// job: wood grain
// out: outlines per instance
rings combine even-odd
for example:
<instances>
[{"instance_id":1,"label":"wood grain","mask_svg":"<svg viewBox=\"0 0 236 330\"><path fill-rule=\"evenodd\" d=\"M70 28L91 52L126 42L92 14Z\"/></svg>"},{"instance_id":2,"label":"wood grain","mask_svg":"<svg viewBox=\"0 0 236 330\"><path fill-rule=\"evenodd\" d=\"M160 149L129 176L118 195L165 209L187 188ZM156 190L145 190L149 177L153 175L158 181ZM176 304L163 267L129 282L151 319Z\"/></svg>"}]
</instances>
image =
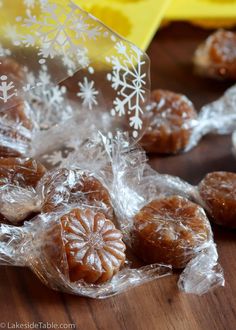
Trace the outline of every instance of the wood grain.
<instances>
[{"instance_id":1,"label":"wood grain","mask_svg":"<svg viewBox=\"0 0 236 330\"><path fill-rule=\"evenodd\" d=\"M236 232L214 227L215 236L220 256L220 260L225 272L226 284L224 288L217 289L201 297L183 294L178 291L176 286L177 276L172 276L138 287L118 296L104 300L93 300L55 292L45 287L30 270L10 267L0 267L0 321L9 322L37 322L74 323L80 330L103 330L107 329L120 330L140 330L163 330L167 329L186 330L220 329L232 330L236 329L236 266L235 258L236 248ZM229 84L221 82L216 82L194 76L192 72L191 57L196 46L207 36L209 32L183 23L175 23L158 32L148 51L151 61L152 88L167 88L188 95L199 109L204 104L219 97ZM178 175L194 184L198 183L205 173L215 170L223 170L234 171L236 167L236 162L231 153L231 137L208 136L202 140L198 147L188 153L178 156L161 158L153 157L149 160L153 167L161 172Z\"/></svg>"}]
</instances>

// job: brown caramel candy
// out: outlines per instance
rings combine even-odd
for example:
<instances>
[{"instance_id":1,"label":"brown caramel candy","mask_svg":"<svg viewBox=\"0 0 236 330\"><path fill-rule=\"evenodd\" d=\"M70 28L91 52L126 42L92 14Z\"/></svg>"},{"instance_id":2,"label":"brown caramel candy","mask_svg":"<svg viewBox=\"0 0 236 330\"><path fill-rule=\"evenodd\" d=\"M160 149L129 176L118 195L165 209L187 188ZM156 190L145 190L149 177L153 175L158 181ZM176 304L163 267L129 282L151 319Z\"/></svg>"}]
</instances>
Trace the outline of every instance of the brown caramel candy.
<instances>
[{"instance_id":1,"label":"brown caramel candy","mask_svg":"<svg viewBox=\"0 0 236 330\"><path fill-rule=\"evenodd\" d=\"M211 217L213 222L222 225L229 227L236 228L236 173L224 172L214 172L207 174L205 178L200 182L199 186L199 190L200 196L203 201L205 207Z\"/></svg>"},{"instance_id":2,"label":"brown caramel candy","mask_svg":"<svg viewBox=\"0 0 236 330\"><path fill-rule=\"evenodd\" d=\"M193 121L197 118L197 114L190 100L189 100L183 95L165 90L154 90L151 95L151 103L153 103L153 109L146 113L147 120L150 122L141 140L141 144L146 151L152 153L174 154L184 150L188 143L192 131Z\"/></svg>"},{"instance_id":3,"label":"brown caramel candy","mask_svg":"<svg viewBox=\"0 0 236 330\"><path fill-rule=\"evenodd\" d=\"M144 206L134 218L133 241L133 246L137 253L146 263L160 263L172 265L175 268L183 268L194 257L201 246L209 240L210 232L210 228L208 220L203 209L199 206L180 196L171 196L155 200Z\"/></svg>"},{"instance_id":4,"label":"brown caramel candy","mask_svg":"<svg viewBox=\"0 0 236 330\"><path fill-rule=\"evenodd\" d=\"M9 184L19 186L23 188L27 187L31 187L35 188L41 178L42 178L46 171L45 167L37 161L33 159L29 158L24 159L22 158L0 158L0 187Z\"/></svg>"},{"instance_id":5,"label":"brown caramel candy","mask_svg":"<svg viewBox=\"0 0 236 330\"><path fill-rule=\"evenodd\" d=\"M76 204L76 203L93 206L94 209L104 213L109 219L113 219L113 210L108 190L103 186L101 182L89 173L81 170L58 169L50 172L44 177L41 183L43 188L45 199L43 207L43 212L52 212L60 209L67 204Z\"/></svg>"},{"instance_id":6,"label":"brown caramel candy","mask_svg":"<svg viewBox=\"0 0 236 330\"><path fill-rule=\"evenodd\" d=\"M236 33L231 31L219 30L213 34L206 40L204 44L200 45L195 54L195 62L197 66L199 66L200 73L206 75L219 77L225 78L236 79Z\"/></svg>"},{"instance_id":7,"label":"brown caramel candy","mask_svg":"<svg viewBox=\"0 0 236 330\"><path fill-rule=\"evenodd\" d=\"M122 240L122 235L120 231L116 229L113 223L109 220L105 218L104 214L95 212L90 209L83 210L75 209L61 218L62 232L62 236L65 248L69 271L69 276L71 281L83 280L87 283L102 283L112 278L114 274L116 274L125 262L125 245Z\"/></svg>"}]
</instances>

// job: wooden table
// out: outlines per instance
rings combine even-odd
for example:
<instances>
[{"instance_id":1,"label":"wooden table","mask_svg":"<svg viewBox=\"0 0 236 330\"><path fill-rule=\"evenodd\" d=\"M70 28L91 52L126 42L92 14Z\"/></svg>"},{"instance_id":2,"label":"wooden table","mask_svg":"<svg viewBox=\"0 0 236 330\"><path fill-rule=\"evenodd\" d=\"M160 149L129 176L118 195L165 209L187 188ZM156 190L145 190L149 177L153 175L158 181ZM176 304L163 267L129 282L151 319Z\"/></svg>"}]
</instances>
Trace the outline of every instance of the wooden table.
<instances>
[{"instance_id":1,"label":"wooden table","mask_svg":"<svg viewBox=\"0 0 236 330\"><path fill-rule=\"evenodd\" d=\"M182 330L209 329L236 329L236 264L235 260L236 246L236 232L220 228L214 228L215 236L222 266L224 267L226 283L225 288L219 288L201 297L180 293L176 287L177 276L170 276L136 288L118 296L104 300L93 300L52 291L43 285L30 270L17 268L5 267L0 267L0 322L53 322L59 324L76 324L77 329L83 330L128 329L158 330L173 329ZM152 88L165 88L184 93L189 96L198 108L204 104L217 98L229 85L222 82L216 82L194 76L192 72L191 57L196 46L207 36L209 32L183 23L174 23L158 32L148 51L151 61ZM178 156L161 158L155 157L150 160L153 167L161 172L178 175L192 183L197 184L207 171L222 170L234 171L236 167L236 162L231 153L231 137L208 136L202 140L199 146L189 153Z\"/></svg>"}]
</instances>

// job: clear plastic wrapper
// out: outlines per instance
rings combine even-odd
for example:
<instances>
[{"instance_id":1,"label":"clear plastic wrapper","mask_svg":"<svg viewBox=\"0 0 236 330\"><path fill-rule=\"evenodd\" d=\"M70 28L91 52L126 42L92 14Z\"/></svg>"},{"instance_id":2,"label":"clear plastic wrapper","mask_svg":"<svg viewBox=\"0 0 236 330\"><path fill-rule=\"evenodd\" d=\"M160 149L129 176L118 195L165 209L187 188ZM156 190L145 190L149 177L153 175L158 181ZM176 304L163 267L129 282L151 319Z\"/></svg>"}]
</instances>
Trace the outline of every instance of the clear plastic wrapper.
<instances>
[{"instance_id":1,"label":"clear plastic wrapper","mask_svg":"<svg viewBox=\"0 0 236 330\"><path fill-rule=\"evenodd\" d=\"M218 30L209 36L196 50L194 56L195 71L201 75L210 77L218 79L225 79L236 80L236 54L235 50L236 44L236 34L234 31Z\"/></svg>"},{"instance_id":2,"label":"clear plastic wrapper","mask_svg":"<svg viewBox=\"0 0 236 330\"><path fill-rule=\"evenodd\" d=\"M29 216L33 217L37 213L57 212L70 207L71 205L78 204L86 205L105 214L110 220L114 216L109 193L107 189L97 177L99 175L86 169L75 168L71 165L66 167L47 171L41 163L33 159L3 158L0 162L0 212L6 219L14 223L20 222ZM86 159L86 153L82 156ZM90 168L89 163L86 168Z\"/></svg>"},{"instance_id":3,"label":"clear plastic wrapper","mask_svg":"<svg viewBox=\"0 0 236 330\"><path fill-rule=\"evenodd\" d=\"M0 264L30 267L45 284L54 289L95 298L103 298L117 294L129 288L172 273L172 267L167 259L134 268L133 258L125 257L125 241L132 256L135 249L132 243L134 218L147 203L166 197L165 184L160 185L158 174L147 166L144 152L133 146L145 130L146 120L144 113L149 102L149 58L135 46L122 39L93 17L69 1L62 4L58 1L41 1L32 3L16 0L15 5L20 8L16 17L7 1L2 1L1 13L2 19L0 28L5 31L1 40L0 55L6 60L13 60L22 66L22 76L12 74L8 68L2 75L0 90L1 111L0 122L8 128L16 126L23 138L2 132L4 137L10 135L2 147L16 150L10 156L36 157L37 161L31 160L26 164L16 164L14 178L4 172L0 187L0 211L3 216L14 223L31 218L20 227L2 224L0 228ZM180 288L186 292L202 294L212 287L223 283L223 276L217 262L218 257L209 223L203 210L198 206L176 195L178 200L194 208L192 218L202 221L201 231L198 238L198 228L192 228L189 222L181 243L168 251L188 256L184 262L185 269L181 276ZM10 111L23 102L29 112L30 124L21 116L8 118ZM173 186L169 185L168 195L179 187L187 193L186 189L195 190L179 180ZM177 240L171 226L167 223L166 238ZM30 169L36 180L28 182L29 175L25 176L24 171ZM193 247L189 246L186 238L191 230L193 239ZM133 139L131 144L119 131L126 131ZM40 161L53 168L45 173ZM98 129L106 135L97 134ZM179 228L186 225L180 221ZM93 141L86 144L88 137ZM0 173L6 165L0 166Z\"/></svg>"},{"instance_id":4,"label":"clear plastic wrapper","mask_svg":"<svg viewBox=\"0 0 236 330\"><path fill-rule=\"evenodd\" d=\"M223 272L218 262L218 256L214 241L210 223L202 207L199 206L199 194L198 189L179 179L168 175L159 174L147 165L144 151L135 147L131 147L124 138L120 137L111 146L113 175L112 190L112 196L115 211L126 242L136 252L139 257L147 262L162 262L171 264L175 268L185 268L179 279L179 288L185 292L200 294L207 292L212 287L224 284ZM197 204L191 202L193 199Z\"/></svg>"},{"instance_id":5,"label":"clear plastic wrapper","mask_svg":"<svg viewBox=\"0 0 236 330\"><path fill-rule=\"evenodd\" d=\"M44 284L54 289L93 298L105 298L123 292L130 288L154 279L171 274L171 267L158 264L136 268L132 268L127 264L125 254L125 245L122 240L122 234L109 219L106 219L105 215L85 206L75 207L59 213L50 213L39 216L31 221L27 222L21 227L17 227L1 224L0 229L0 264L5 265L10 265L30 267Z\"/></svg>"},{"instance_id":6,"label":"clear plastic wrapper","mask_svg":"<svg viewBox=\"0 0 236 330\"><path fill-rule=\"evenodd\" d=\"M236 228L236 214L235 210L236 202L236 173L219 171L220 172L216 172L208 173L199 184L198 189L202 204L210 215L212 219L212 221L220 225L231 228Z\"/></svg>"},{"instance_id":7,"label":"clear plastic wrapper","mask_svg":"<svg viewBox=\"0 0 236 330\"><path fill-rule=\"evenodd\" d=\"M100 298L112 295L149 280L171 274L171 268L184 269L179 281L179 288L185 292L203 294L213 287L224 283L223 272L217 262L218 256L215 246L210 225L205 213L201 207L187 199L199 195L195 188L171 176L160 175L147 165L144 151L129 143L129 139L120 134L114 139L109 140L101 134L101 139L84 144L80 153L74 152L67 161L71 164L70 169L60 168L47 172L39 181L37 194L41 199L41 212L48 212L38 216L17 229L22 240L25 245L19 249L24 255L17 256L19 244L15 231L15 227L2 225L2 241L5 242L5 232L7 232L9 243L1 244L2 250L0 257L0 263L12 263L9 254L13 253L13 259L23 260L22 265L31 267L44 283L53 288L77 294ZM85 236L95 230L96 226L88 223L98 218L102 221L106 220L120 228L124 241L129 247L129 261L135 260L134 254L141 264L145 261L146 266L135 268L128 262L123 266L109 279L106 274L101 275L96 267L102 260L106 262L104 269L113 275L112 270L106 267L112 264L106 259L97 260L93 254L88 256L83 249ZM65 235L63 241L72 254L63 246L58 264L52 263L50 258L51 252L55 253L55 244L61 246L61 241L54 237L57 231ZM95 232L96 238L85 238L88 244L98 244L96 252L101 248L101 240ZM108 278L104 283L91 283L89 279L100 278ZM75 265L75 256L82 255L79 268ZM28 235L35 238L38 242L29 243ZM66 238L76 240L70 245L66 245ZM84 262L93 264L89 270ZM113 261L114 265L118 264L109 253L108 255ZM48 229L51 235L44 236ZM156 202L156 208L149 205ZM82 237L76 238L83 230ZM18 243L14 246L15 236ZM35 229L41 233L34 234ZM29 254L27 247L31 246ZM30 204L35 200L29 199ZM44 249L48 245L53 247ZM146 211L149 215L143 216ZM66 264L61 263L62 258ZM16 265L21 264L16 260ZM8 208L12 210L12 204ZM64 220L67 225L63 226ZM56 229L59 225L60 230Z\"/></svg>"},{"instance_id":8,"label":"clear plastic wrapper","mask_svg":"<svg viewBox=\"0 0 236 330\"><path fill-rule=\"evenodd\" d=\"M231 172L219 171L209 173L199 182L198 186L193 186L190 184L177 177L165 174L160 174L156 172L155 178L151 176L149 183L150 187L158 187L159 194L178 195L191 200L202 206L210 217L211 222L227 227L232 228L236 228L235 215L235 204L236 198L235 194L236 180L236 174Z\"/></svg>"},{"instance_id":9,"label":"clear plastic wrapper","mask_svg":"<svg viewBox=\"0 0 236 330\"><path fill-rule=\"evenodd\" d=\"M235 93L236 88L235 85L226 91L222 97L215 101L202 107L199 113L197 114L192 103L183 95L168 91L160 90L153 91L151 98L152 102L149 107L145 115L149 123L145 132L141 140L141 144L147 152L167 154L182 152L187 152L197 145L203 136L210 133L219 134L230 134L235 130L236 126Z\"/></svg>"},{"instance_id":10,"label":"clear plastic wrapper","mask_svg":"<svg viewBox=\"0 0 236 330\"><path fill-rule=\"evenodd\" d=\"M46 172L46 168L39 162L33 159L13 158L0 158L0 214L10 221L15 223L24 220L29 216L31 216L40 211L40 199L37 193L37 185Z\"/></svg>"}]
</instances>

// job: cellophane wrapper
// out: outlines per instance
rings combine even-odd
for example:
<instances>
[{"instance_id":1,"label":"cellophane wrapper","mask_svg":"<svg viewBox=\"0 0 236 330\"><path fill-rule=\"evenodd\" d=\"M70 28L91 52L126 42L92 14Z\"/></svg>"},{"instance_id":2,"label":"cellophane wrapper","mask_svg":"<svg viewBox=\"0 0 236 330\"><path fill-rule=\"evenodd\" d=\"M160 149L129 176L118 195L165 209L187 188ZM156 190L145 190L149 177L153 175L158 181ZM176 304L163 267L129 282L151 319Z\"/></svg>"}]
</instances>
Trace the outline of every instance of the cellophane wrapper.
<instances>
[{"instance_id":1,"label":"cellophane wrapper","mask_svg":"<svg viewBox=\"0 0 236 330\"><path fill-rule=\"evenodd\" d=\"M112 214L113 198L110 205L104 195L104 191L95 191L94 180L98 180L107 191L112 192L113 180L113 174L111 166L110 141L106 137L101 135L103 140L88 142L81 147L80 152L71 153L67 163L57 169L53 169L45 174L40 181L33 198L26 199L29 204L34 205L34 201L37 200L36 210L41 210L41 214L26 222L20 227L2 224L0 228L0 264L5 265L10 265L30 267L42 282L53 289L94 298L105 298L123 292L130 288L171 274L172 272L171 266L162 264L153 264L144 266L140 263L134 267L135 259L127 257L125 264L109 281L99 284L88 284L85 280L71 281L69 274L70 270L65 247L68 233L66 233L61 221L62 217L77 209L83 212L83 221L88 224L91 233L93 233L90 216L85 213L89 210L94 217L97 213L101 218L101 213L120 225L119 214ZM91 190L73 189L79 184L84 185L89 176L94 181ZM12 199L17 204L25 198L22 189L18 199L17 194L11 194ZM87 261L95 273L101 263L96 260ZM81 230L79 226L75 232ZM101 273L106 273L106 268ZM77 238L73 236L75 243ZM108 228L108 233L112 230ZM53 210L49 209L53 206Z\"/></svg>"},{"instance_id":2,"label":"cellophane wrapper","mask_svg":"<svg viewBox=\"0 0 236 330\"><path fill-rule=\"evenodd\" d=\"M222 97L215 101L202 107L195 122L192 126L192 131L189 142L184 151L188 151L190 150L199 143L200 139L205 135L210 133L223 135L232 133L236 128L236 110L235 106L236 98L236 86L234 85L227 90Z\"/></svg>"},{"instance_id":3,"label":"cellophane wrapper","mask_svg":"<svg viewBox=\"0 0 236 330\"><path fill-rule=\"evenodd\" d=\"M236 120L235 97L236 88L235 85L226 90L224 94L218 99L210 103L203 106L198 113L195 109L191 101L184 95L165 90L159 90L153 91L152 100L148 106L145 115L148 124L143 136L140 141L142 146L147 152L165 154L175 154L179 152L187 152L196 146L200 141L202 137L208 134L219 134L223 135L232 133L236 128Z\"/></svg>"},{"instance_id":4,"label":"cellophane wrapper","mask_svg":"<svg viewBox=\"0 0 236 330\"><path fill-rule=\"evenodd\" d=\"M121 131L127 131L135 143L142 134L145 127L143 117L149 98L149 59L145 53L110 30L94 17L81 9L71 1L53 1L47 0L29 1L15 0L13 9L9 1L1 1L1 42L0 53L1 59L0 70L0 125L2 157L33 157L43 163L50 171L45 174L34 187L30 187L12 184L1 184L0 191L1 213L10 221L21 226L1 224L0 231L0 264L30 267L45 284L54 289L94 298L105 298L125 291L129 288L160 277L171 274L171 266L158 264L134 267L128 257L122 268L108 281L102 284L89 284L82 280L71 282L69 275L69 268L64 245L64 235L60 219L75 208L83 210L88 209L92 212L108 212L110 217L111 209L99 201L88 202L87 193L81 193L73 197L71 202L66 199L80 171L97 179L109 190L113 179L107 150L109 141ZM46 202L48 180L57 187L54 200L55 211L47 211ZM14 73L9 72L8 61L17 65L21 68ZM103 147L98 148L97 140L101 140L98 130L102 133ZM92 140L91 149L86 142L88 138ZM66 172L66 177L60 176L61 171ZM28 216L32 219L22 223ZM76 203L73 198L80 199Z\"/></svg>"},{"instance_id":5,"label":"cellophane wrapper","mask_svg":"<svg viewBox=\"0 0 236 330\"><path fill-rule=\"evenodd\" d=\"M143 150L139 147L130 145L129 141L120 135L111 145L113 181L112 182L112 194L114 206L120 226L125 235L125 239L128 245L132 246L132 237L131 233L134 225L134 217L141 209L151 201L165 197L177 195L194 201L201 205L202 203L199 196L197 187L192 186L177 177L160 174L152 169L147 163L147 159ZM212 288L217 286L224 285L224 277L222 269L218 262L218 255L211 228L210 223L205 214L203 208L200 213L204 214L208 229L210 233L207 241L196 248L195 255L189 262L180 276L178 283L179 289L187 293L204 294Z\"/></svg>"}]
</instances>

